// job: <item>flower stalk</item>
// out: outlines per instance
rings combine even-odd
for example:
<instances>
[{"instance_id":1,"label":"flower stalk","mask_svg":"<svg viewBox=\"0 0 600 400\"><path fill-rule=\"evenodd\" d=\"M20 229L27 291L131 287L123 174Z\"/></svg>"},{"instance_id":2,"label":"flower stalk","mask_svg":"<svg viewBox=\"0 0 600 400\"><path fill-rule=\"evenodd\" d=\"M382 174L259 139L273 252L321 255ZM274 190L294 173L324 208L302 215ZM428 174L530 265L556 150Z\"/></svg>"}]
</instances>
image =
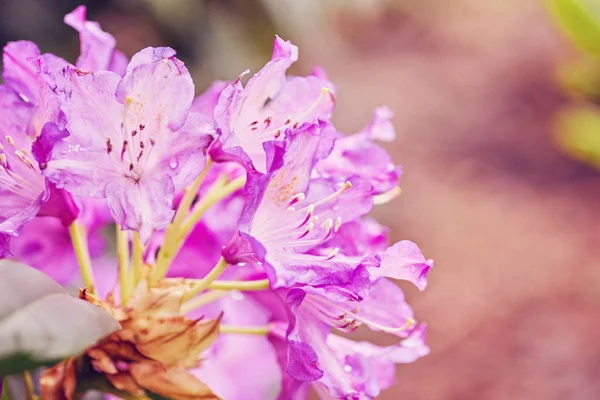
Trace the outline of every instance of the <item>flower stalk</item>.
<instances>
[{"instance_id":1,"label":"flower stalk","mask_svg":"<svg viewBox=\"0 0 600 400\"><path fill-rule=\"evenodd\" d=\"M69 232L71 239L78 263L82 279L85 286L92 295L95 291L95 283L92 268L91 260L87 243L86 229L78 221L74 221L69 227Z\"/></svg>"}]
</instances>

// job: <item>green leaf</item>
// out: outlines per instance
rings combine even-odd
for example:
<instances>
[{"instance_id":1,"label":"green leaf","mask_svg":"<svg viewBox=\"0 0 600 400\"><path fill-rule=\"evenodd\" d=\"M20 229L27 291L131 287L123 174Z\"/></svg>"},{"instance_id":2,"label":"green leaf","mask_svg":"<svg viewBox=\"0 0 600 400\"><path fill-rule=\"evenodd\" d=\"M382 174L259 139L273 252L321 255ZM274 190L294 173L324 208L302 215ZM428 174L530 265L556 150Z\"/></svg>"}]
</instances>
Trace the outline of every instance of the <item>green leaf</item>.
<instances>
[{"instance_id":1,"label":"green leaf","mask_svg":"<svg viewBox=\"0 0 600 400\"><path fill-rule=\"evenodd\" d=\"M561 148L575 158L580 160L597 168L600 168L600 110L591 107L582 106L567 107L556 115L556 139Z\"/></svg>"},{"instance_id":2,"label":"green leaf","mask_svg":"<svg viewBox=\"0 0 600 400\"><path fill-rule=\"evenodd\" d=\"M577 46L597 57L600 58L600 2L597 0L547 0L552 13L564 31L573 41Z\"/></svg>"},{"instance_id":3,"label":"green leaf","mask_svg":"<svg viewBox=\"0 0 600 400\"><path fill-rule=\"evenodd\" d=\"M70 296L66 291L50 278L39 271L23 264L8 260L0 260L0 376L20 373L26 370L55 363L65 358L77 355L98 340L120 329L120 324L107 313L90 303Z\"/></svg>"}]
</instances>

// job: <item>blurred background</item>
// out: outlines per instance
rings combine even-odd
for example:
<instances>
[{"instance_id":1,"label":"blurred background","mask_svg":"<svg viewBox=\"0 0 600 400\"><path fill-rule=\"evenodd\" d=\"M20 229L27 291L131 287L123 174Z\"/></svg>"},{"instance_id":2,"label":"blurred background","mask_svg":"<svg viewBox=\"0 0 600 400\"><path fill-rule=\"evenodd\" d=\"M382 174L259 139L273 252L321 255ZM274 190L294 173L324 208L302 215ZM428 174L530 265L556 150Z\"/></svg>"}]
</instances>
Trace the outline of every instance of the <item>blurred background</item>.
<instances>
[{"instance_id":1,"label":"blurred background","mask_svg":"<svg viewBox=\"0 0 600 400\"><path fill-rule=\"evenodd\" d=\"M97 21L118 40L118 48L130 56L145 46L172 45L193 74L199 94L214 79L232 80L248 67L255 73L270 57L274 33L300 46L300 59L291 72L305 75L316 65L322 66L337 85L337 106L334 120L339 130L352 133L368 123L375 106L388 105L394 110L398 139L387 147L404 169L401 197L375 211L376 217L392 227L392 240L413 239L436 264L425 292L406 286L406 293L419 318L429 323L430 356L398 369L398 386L382 395L380 399L511 400L600 399L600 241L600 174L600 48L600 0L282 0L142 0L98 1L0 0L0 42L19 39L35 40L44 52L54 52L74 62L78 52L78 34L60 21L80 3L88 6L88 19ZM375 337L381 343L391 343L388 337Z\"/></svg>"}]
</instances>

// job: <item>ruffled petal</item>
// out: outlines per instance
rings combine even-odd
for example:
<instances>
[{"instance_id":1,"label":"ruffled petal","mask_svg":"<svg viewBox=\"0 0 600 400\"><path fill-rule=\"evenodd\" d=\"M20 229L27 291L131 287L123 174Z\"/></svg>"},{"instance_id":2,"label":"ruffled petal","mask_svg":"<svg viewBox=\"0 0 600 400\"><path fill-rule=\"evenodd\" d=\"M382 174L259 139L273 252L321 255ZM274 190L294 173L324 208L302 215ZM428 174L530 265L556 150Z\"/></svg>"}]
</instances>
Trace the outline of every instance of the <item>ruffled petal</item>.
<instances>
[{"instance_id":1,"label":"ruffled petal","mask_svg":"<svg viewBox=\"0 0 600 400\"><path fill-rule=\"evenodd\" d=\"M64 22L79 32L80 40L80 55L77 60L76 66L83 71L97 71L110 70L116 45L116 41L113 36L107 33L102 30L99 23L92 21L87 21L86 16L86 6L80 6L64 17Z\"/></svg>"},{"instance_id":2,"label":"ruffled petal","mask_svg":"<svg viewBox=\"0 0 600 400\"><path fill-rule=\"evenodd\" d=\"M105 197L108 183L126 178L121 176L119 168L107 154L105 149L94 151L79 145L62 141L55 144L52 158L47 164L43 171L44 175L60 189L64 189L78 196L98 198Z\"/></svg>"},{"instance_id":3,"label":"ruffled petal","mask_svg":"<svg viewBox=\"0 0 600 400\"><path fill-rule=\"evenodd\" d=\"M40 51L38 47L35 43L28 41L18 41L14 42L10 42L4 47L3 54L3 68L2 77L6 83L29 102L38 103L38 81L36 75L36 70L31 60L40 56Z\"/></svg>"},{"instance_id":4,"label":"ruffled petal","mask_svg":"<svg viewBox=\"0 0 600 400\"><path fill-rule=\"evenodd\" d=\"M330 117L334 104L334 100L329 83L315 76L287 78L285 74L290 65L297 60L297 47L276 37L272 60L247 82L244 88L241 84L241 76L221 93L218 105L215 109L215 120L221 133L222 148L226 151L239 146L250 158L254 167L261 172L266 172L263 143L272 140L283 139L284 132L288 129L296 129L304 123L313 122L319 118L326 119Z\"/></svg>"},{"instance_id":5,"label":"ruffled petal","mask_svg":"<svg viewBox=\"0 0 600 400\"><path fill-rule=\"evenodd\" d=\"M161 130L167 127L174 131L179 129L185 122L194 97L194 85L187 69L182 62L175 57L175 50L166 47L154 48L149 47L135 54L128 66L127 73L119 85L116 94L117 99L122 103L129 102L126 118L126 125L137 130L140 125L144 126L142 134L147 137L153 136L159 144Z\"/></svg>"},{"instance_id":6,"label":"ruffled petal","mask_svg":"<svg viewBox=\"0 0 600 400\"><path fill-rule=\"evenodd\" d=\"M138 231L143 241L147 241L153 230L165 228L171 221L174 215L172 204L174 189L170 176L164 175L157 176L148 176L136 183L124 179L122 182L111 181L106 187L106 196L108 204L115 219L123 228Z\"/></svg>"},{"instance_id":7,"label":"ruffled petal","mask_svg":"<svg viewBox=\"0 0 600 400\"><path fill-rule=\"evenodd\" d=\"M381 261L379 265L368 269L373 279L381 277L404 280L411 282L421 290L424 290L427 284L427 274L429 270L433 265L433 260L426 260L418 247L415 243L408 241L401 241L388 248L381 256Z\"/></svg>"}]
</instances>

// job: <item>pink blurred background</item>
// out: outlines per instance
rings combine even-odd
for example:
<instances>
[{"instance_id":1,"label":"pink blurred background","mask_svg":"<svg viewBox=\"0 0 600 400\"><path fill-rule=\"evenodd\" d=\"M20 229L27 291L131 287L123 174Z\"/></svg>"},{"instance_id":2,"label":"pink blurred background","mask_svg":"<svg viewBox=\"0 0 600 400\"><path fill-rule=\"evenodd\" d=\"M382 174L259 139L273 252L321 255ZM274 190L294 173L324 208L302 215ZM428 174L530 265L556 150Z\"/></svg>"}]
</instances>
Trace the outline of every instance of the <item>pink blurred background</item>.
<instances>
[{"instance_id":1,"label":"pink blurred background","mask_svg":"<svg viewBox=\"0 0 600 400\"><path fill-rule=\"evenodd\" d=\"M322 66L337 85L336 125L343 132L355 132L368 122L374 107L385 104L394 109L398 140L387 147L403 167L402 196L374 212L378 218L392 227L392 240L408 239L419 243L426 256L435 259L436 265L430 274L430 286L422 293L406 285L406 293L420 319L428 322L431 354L416 363L398 368L398 386L382 395L380 399L511 400L600 399L600 341L596 340L600 322L600 263L599 228L600 177L596 171L565 155L552 140L552 117L558 109L571 100L556 83L556 66L576 53L553 22L542 2L534 0L253 0L202 1L198 0L130 0L126 1L87 1L89 16L118 38L119 48L129 55L145 46L169 45L175 47L194 75L199 93L214 79L233 79L247 67L255 72L268 60L274 32L300 46L300 60L293 72L306 75L314 65ZM0 39L35 39L43 50L76 56L78 37L59 21L80 1L0 0ZM390 344L389 338L377 336L373 340Z\"/></svg>"}]
</instances>

